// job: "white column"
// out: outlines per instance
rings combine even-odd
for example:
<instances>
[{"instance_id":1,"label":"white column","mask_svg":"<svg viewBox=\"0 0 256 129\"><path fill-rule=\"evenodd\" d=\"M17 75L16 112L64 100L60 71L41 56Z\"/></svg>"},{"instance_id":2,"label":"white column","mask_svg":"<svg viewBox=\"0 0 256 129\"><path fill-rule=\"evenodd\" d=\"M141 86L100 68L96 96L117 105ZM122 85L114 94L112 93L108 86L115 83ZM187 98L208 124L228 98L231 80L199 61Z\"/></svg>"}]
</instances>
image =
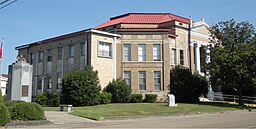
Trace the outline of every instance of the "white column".
<instances>
[{"instance_id":1,"label":"white column","mask_svg":"<svg viewBox=\"0 0 256 129\"><path fill-rule=\"evenodd\" d=\"M196 72L200 74L201 72L200 59L200 50L201 44L197 43L196 46L196 58L195 56L196 60Z\"/></svg>"},{"instance_id":2,"label":"white column","mask_svg":"<svg viewBox=\"0 0 256 129\"><path fill-rule=\"evenodd\" d=\"M206 56L205 55L206 60L205 58L206 63L205 61L206 64L210 63L210 48L209 50L210 46L206 46L205 48L205 52Z\"/></svg>"},{"instance_id":3,"label":"white column","mask_svg":"<svg viewBox=\"0 0 256 129\"><path fill-rule=\"evenodd\" d=\"M114 37L113 40L114 44L113 42L113 48L114 46L113 51L113 79L116 80L116 37Z\"/></svg>"}]
</instances>

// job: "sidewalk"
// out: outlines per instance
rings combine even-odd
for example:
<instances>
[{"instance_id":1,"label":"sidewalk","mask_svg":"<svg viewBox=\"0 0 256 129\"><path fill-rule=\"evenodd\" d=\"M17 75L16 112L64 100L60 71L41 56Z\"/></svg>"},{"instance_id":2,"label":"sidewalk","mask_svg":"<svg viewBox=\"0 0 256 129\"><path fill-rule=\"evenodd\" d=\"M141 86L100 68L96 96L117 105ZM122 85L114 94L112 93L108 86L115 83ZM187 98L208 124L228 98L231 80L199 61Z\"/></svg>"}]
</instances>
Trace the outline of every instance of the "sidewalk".
<instances>
[{"instance_id":1,"label":"sidewalk","mask_svg":"<svg viewBox=\"0 0 256 129\"><path fill-rule=\"evenodd\" d=\"M71 128L86 128L91 127L104 126L105 124L100 123L96 121L80 117L76 116L70 115L66 112L54 111L45 111L45 115L48 122L52 124L48 124L37 125L25 126L11 126L7 127L8 129L13 128L41 128Z\"/></svg>"}]
</instances>

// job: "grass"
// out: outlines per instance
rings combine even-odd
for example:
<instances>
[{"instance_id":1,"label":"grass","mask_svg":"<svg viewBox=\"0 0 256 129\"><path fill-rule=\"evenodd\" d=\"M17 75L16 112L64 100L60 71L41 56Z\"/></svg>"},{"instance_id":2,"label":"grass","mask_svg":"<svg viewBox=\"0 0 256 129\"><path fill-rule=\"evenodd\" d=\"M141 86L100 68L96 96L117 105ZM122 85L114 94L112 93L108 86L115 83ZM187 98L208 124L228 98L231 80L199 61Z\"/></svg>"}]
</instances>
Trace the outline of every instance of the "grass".
<instances>
[{"instance_id":1,"label":"grass","mask_svg":"<svg viewBox=\"0 0 256 129\"><path fill-rule=\"evenodd\" d=\"M101 117L107 118L108 117L135 116L152 115L175 114L189 114L201 112L201 113L208 112L218 112L230 110L242 109L244 109L235 105L226 104L210 103L189 104L185 104L181 103L176 107L169 107L164 103L121 103L119 104L114 104L100 105L94 106L78 107L74 107L74 112L70 113L70 114L82 117L93 119L98 119ZM50 111L55 111L60 109L57 107L44 107L45 110Z\"/></svg>"}]
</instances>

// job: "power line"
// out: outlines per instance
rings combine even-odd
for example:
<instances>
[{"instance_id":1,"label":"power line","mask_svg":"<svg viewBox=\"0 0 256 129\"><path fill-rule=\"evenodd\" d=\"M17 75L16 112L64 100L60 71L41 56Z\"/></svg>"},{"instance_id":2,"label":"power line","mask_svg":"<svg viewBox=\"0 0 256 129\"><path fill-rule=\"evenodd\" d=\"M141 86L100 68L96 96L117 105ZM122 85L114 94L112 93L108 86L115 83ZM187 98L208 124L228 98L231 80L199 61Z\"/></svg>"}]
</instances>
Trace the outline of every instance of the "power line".
<instances>
[{"instance_id":1,"label":"power line","mask_svg":"<svg viewBox=\"0 0 256 129\"><path fill-rule=\"evenodd\" d=\"M6 0L2 2L0 4L1 5L9 1L10 0Z\"/></svg>"},{"instance_id":2,"label":"power line","mask_svg":"<svg viewBox=\"0 0 256 129\"><path fill-rule=\"evenodd\" d=\"M12 4L17 1L19 0L15 0L11 2L1 7L0 6L0 10ZM10 0L6 0L4 1L0 4L0 5L8 1Z\"/></svg>"}]
</instances>

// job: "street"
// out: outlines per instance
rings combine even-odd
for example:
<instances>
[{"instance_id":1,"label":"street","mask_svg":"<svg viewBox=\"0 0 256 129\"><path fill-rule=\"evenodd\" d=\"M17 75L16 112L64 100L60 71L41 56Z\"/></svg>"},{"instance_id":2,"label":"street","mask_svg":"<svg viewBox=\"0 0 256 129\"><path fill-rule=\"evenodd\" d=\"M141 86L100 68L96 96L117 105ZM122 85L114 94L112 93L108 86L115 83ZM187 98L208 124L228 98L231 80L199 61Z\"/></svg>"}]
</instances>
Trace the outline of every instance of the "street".
<instances>
[{"instance_id":1,"label":"street","mask_svg":"<svg viewBox=\"0 0 256 129\"><path fill-rule=\"evenodd\" d=\"M65 112L46 112L46 116L48 120L55 124L49 125L34 126L18 127L7 127L10 128L256 128L256 111L249 112L248 110L240 110L238 111L232 111L224 112L212 113L189 115L182 115L158 116L142 118L132 118L124 120L110 120L96 121L90 120L83 118L69 115Z\"/></svg>"}]
</instances>

